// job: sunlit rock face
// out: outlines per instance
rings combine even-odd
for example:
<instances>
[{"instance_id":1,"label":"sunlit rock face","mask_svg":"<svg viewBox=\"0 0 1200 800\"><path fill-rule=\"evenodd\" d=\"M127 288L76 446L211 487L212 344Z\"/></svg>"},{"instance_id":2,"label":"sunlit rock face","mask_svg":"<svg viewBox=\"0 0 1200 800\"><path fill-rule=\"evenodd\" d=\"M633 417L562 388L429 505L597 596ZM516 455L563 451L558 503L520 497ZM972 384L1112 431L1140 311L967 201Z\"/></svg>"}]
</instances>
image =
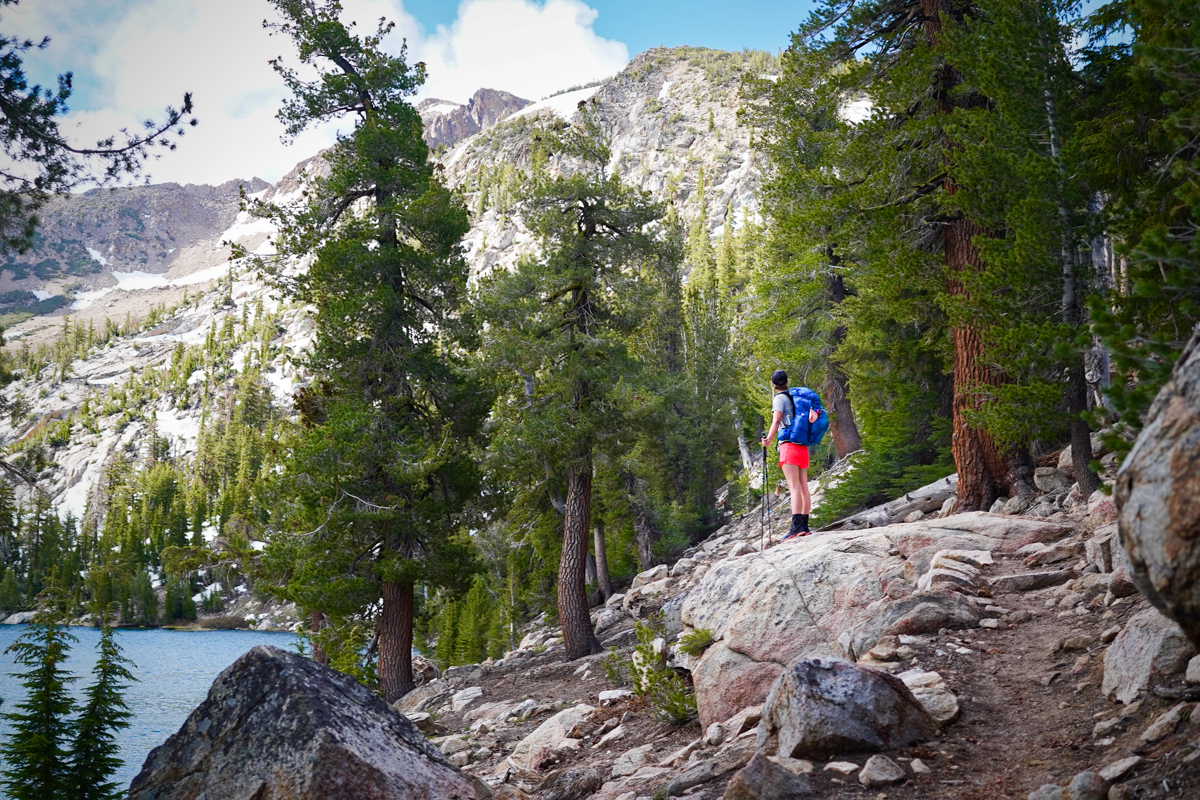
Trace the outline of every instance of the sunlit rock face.
<instances>
[{"instance_id":1,"label":"sunlit rock face","mask_svg":"<svg viewBox=\"0 0 1200 800\"><path fill-rule=\"evenodd\" d=\"M423 137L431 149L452 146L473 135L489 128L515 112L529 105L531 101L516 96L506 91L486 88L477 91L465 105L432 98L424 100L416 108L421 113L424 129Z\"/></svg>"}]
</instances>

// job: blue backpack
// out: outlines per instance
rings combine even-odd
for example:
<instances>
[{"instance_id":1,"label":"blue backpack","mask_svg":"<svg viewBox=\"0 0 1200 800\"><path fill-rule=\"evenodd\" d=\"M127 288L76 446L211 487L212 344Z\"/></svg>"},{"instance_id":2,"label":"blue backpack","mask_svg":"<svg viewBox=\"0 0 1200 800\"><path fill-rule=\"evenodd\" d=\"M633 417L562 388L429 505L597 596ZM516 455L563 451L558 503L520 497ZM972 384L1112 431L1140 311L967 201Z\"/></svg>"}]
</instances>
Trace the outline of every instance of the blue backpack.
<instances>
[{"instance_id":1,"label":"blue backpack","mask_svg":"<svg viewBox=\"0 0 1200 800\"><path fill-rule=\"evenodd\" d=\"M822 407L819 396L813 391L805 387L793 387L788 390L787 394L793 405L792 424L786 429L781 429L778 434L778 441L808 446L814 446L820 443L829 428L828 416ZM809 422L809 411L814 408L820 412L816 422Z\"/></svg>"}]
</instances>

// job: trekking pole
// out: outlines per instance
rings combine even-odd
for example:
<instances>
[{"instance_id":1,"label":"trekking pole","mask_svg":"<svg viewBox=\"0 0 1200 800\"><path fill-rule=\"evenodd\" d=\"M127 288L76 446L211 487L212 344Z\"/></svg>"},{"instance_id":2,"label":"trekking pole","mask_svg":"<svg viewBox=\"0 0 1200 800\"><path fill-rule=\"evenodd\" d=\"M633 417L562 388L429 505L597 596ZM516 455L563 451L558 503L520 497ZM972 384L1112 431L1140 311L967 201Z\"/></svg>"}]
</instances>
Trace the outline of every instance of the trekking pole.
<instances>
[{"instance_id":1,"label":"trekking pole","mask_svg":"<svg viewBox=\"0 0 1200 800\"><path fill-rule=\"evenodd\" d=\"M765 528L771 524L770 515L767 471L768 473L768 447L764 445L763 450L763 505L766 521L763 532L764 536L766 532ZM760 552L765 551L765 545L760 536ZM767 535L766 540L769 541L771 537Z\"/></svg>"}]
</instances>

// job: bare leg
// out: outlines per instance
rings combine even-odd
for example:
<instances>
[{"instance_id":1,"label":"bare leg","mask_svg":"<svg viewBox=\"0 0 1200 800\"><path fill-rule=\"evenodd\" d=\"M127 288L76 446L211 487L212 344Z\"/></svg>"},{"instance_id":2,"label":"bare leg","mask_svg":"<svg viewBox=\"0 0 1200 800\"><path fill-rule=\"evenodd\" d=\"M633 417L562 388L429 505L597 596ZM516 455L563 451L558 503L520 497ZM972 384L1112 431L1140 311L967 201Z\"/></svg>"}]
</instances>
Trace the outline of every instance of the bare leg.
<instances>
[{"instance_id":1,"label":"bare leg","mask_svg":"<svg viewBox=\"0 0 1200 800\"><path fill-rule=\"evenodd\" d=\"M801 509L803 502L808 496L806 483L802 482L801 476L803 471L793 464L783 464L782 469L789 488L791 510L792 514L804 513Z\"/></svg>"},{"instance_id":2,"label":"bare leg","mask_svg":"<svg viewBox=\"0 0 1200 800\"><path fill-rule=\"evenodd\" d=\"M811 497L808 486L807 469L798 469L797 480L799 487L798 493L794 491L792 496L799 499L793 499L793 513L811 514Z\"/></svg>"}]
</instances>

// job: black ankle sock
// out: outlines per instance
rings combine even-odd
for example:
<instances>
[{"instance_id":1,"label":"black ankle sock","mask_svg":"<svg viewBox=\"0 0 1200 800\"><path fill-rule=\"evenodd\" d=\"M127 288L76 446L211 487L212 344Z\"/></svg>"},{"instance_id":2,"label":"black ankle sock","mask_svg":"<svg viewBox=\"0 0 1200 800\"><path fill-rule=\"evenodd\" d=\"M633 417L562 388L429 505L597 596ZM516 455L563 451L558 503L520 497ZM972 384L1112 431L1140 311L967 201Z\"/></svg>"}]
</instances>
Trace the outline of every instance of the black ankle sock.
<instances>
[{"instance_id":1,"label":"black ankle sock","mask_svg":"<svg viewBox=\"0 0 1200 800\"><path fill-rule=\"evenodd\" d=\"M809 531L809 514L799 514L801 515L793 515L794 519L797 516L800 518L800 530L805 531Z\"/></svg>"},{"instance_id":2,"label":"black ankle sock","mask_svg":"<svg viewBox=\"0 0 1200 800\"><path fill-rule=\"evenodd\" d=\"M798 514L792 514L791 525L789 533L795 533L805 529L805 524L804 515Z\"/></svg>"}]
</instances>

